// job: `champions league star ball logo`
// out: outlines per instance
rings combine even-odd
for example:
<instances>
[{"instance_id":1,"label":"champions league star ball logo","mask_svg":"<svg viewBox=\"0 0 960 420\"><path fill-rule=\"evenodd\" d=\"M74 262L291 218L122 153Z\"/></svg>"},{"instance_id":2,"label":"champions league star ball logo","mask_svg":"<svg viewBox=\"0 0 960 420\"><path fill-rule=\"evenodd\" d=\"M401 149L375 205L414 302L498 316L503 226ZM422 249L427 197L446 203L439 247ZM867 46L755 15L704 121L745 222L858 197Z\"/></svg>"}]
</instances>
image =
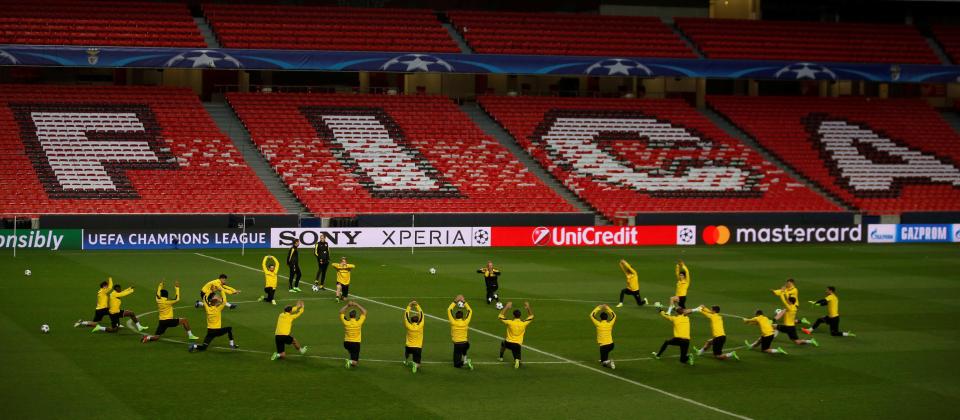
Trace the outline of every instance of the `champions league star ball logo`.
<instances>
[{"instance_id":1,"label":"champions league star ball logo","mask_svg":"<svg viewBox=\"0 0 960 420\"><path fill-rule=\"evenodd\" d=\"M203 68L224 68L228 69L243 68L242 64L235 58L227 54L218 51L210 50L193 50L188 52L182 53L168 60L164 65L166 67L180 67Z\"/></svg>"},{"instance_id":2,"label":"champions league star ball logo","mask_svg":"<svg viewBox=\"0 0 960 420\"><path fill-rule=\"evenodd\" d=\"M453 66L438 57L422 54L408 54L400 56L394 57L383 64L379 70L394 71L411 71L436 72L453 71Z\"/></svg>"},{"instance_id":3,"label":"champions league star ball logo","mask_svg":"<svg viewBox=\"0 0 960 420\"><path fill-rule=\"evenodd\" d=\"M586 68L583 74L602 76L613 76L617 75L630 76L647 76L652 74L652 71L646 66L632 59L618 58L612 58L599 61Z\"/></svg>"},{"instance_id":4,"label":"champions league star ball logo","mask_svg":"<svg viewBox=\"0 0 960 420\"><path fill-rule=\"evenodd\" d=\"M483 229L484 230L478 230L474 232L474 243L480 245L484 245L489 241L490 235L487 230Z\"/></svg>"},{"instance_id":5,"label":"champions league star ball logo","mask_svg":"<svg viewBox=\"0 0 960 420\"><path fill-rule=\"evenodd\" d=\"M799 62L784 67L775 73L775 77L779 79L792 79L797 80L804 79L808 79L812 80L828 78L834 80L838 79L836 74L827 67L815 63L805 62ZM817 77L822 73L826 77Z\"/></svg>"},{"instance_id":6,"label":"champions league star ball logo","mask_svg":"<svg viewBox=\"0 0 960 420\"><path fill-rule=\"evenodd\" d=\"M15 57L6 51L0 50L0 64L18 64L19 60Z\"/></svg>"}]
</instances>

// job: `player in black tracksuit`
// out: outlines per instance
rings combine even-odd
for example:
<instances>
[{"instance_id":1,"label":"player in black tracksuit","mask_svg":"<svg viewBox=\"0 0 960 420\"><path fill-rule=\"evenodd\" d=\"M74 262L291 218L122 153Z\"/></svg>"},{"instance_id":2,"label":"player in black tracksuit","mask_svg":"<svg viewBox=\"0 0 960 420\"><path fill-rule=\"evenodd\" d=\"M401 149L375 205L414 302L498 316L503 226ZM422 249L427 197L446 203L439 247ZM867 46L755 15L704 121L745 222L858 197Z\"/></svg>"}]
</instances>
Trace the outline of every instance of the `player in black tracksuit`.
<instances>
[{"instance_id":1,"label":"player in black tracksuit","mask_svg":"<svg viewBox=\"0 0 960 420\"><path fill-rule=\"evenodd\" d=\"M494 301L499 302L499 297L497 293L499 287L498 282L498 278L501 273L499 269L494 268L492 262L488 260L486 267L477 270L477 273L482 274L484 277L486 289L486 301L488 305Z\"/></svg>"},{"instance_id":2,"label":"player in black tracksuit","mask_svg":"<svg viewBox=\"0 0 960 420\"><path fill-rule=\"evenodd\" d=\"M288 283L290 292L300 292L299 285L301 277L301 272L299 264L299 260L298 247L300 243L299 240L294 240L293 244L289 250L287 255L286 262L289 268L289 273Z\"/></svg>"},{"instance_id":3,"label":"player in black tracksuit","mask_svg":"<svg viewBox=\"0 0 960 420\"><path fill-rule=\"evenodd\" d=\"M329 248L325 236L321 235L315 246L314 254L315 254L319 268L315 280L315 284L319 284L320 289L324 289L325 278L328 267L330 263L329 256Z\"/></svg>"}]
</instances>

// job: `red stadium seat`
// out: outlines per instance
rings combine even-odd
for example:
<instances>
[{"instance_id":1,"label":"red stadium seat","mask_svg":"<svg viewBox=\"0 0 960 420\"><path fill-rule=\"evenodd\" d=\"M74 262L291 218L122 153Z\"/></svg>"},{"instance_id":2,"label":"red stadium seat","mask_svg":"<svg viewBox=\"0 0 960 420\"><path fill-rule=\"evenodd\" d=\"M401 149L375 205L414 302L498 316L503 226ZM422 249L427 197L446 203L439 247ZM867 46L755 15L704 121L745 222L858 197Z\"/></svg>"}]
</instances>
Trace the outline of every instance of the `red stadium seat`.
<instances>
[{"instance_id":1,"label":"red stadium seat","mask_svg":"<svg viewBox=\"0 0 960 420\"><path fill-rule=\"evenodd\" d=\"M934 25L932 29L936 39L953 62L954 63L960 62L960 26Z\"/></svg>"},{"instance_id":2,"label":"red stadium seat","mask_svg":"<svg viewBox=\"0 0 960 420\"><path fill-rule=\"evenodd\" d=\"M960 159L960 137L924 100L908 99L762 97L718 97L708 97L710 105L725 115L768 150L807 178L844 201L870 214L883 215L914 211L960 211L960 170L956 169Z\"/></svg>"},{"instance_id":3,"label":"red stadium seat","mask_svg":"<svg viewBox=\"0 0 960 420\"><path fill-rule=\"evenodd\" d=\"M645 212L713 212L736 211L774 212L785 211L837 211L841 210L764 159L757 153L727 135L682 100L594 99L572 98L484 96L479 100L483 108L508 130L531 155L560 181L608 218Z\"/></svg>"},{"instance_id":4,"label":"red stadium seat","mask_svg":"<svg viewBox=\"0 0 960 420\"><path fill-rule=\"evenodd\" d=\"M448 98L428 95L405 96L328 94L233 94L227 98L250 132L254 142L301 201L315 214L327 216L351 216L362 213L469 212L570 212L576 210L533 175L507 150L486 135Z\"/></svg>"},{"instance_id":5,"label":"red stadium seat","mask_svg":"<svg viewBox=\"0 0 960 420\"><path fill-rule=\"evenodd\" d=\"M684 18L675 19L678 26L709 59L738 59L779 60L805 62L859 62L940 64L939 60L916 28L908 25L844 23L765 21L728 19Z\"/></svg>"},{"instance_id":6,"label":"red stadium seat","mask_svg":"<svg viewBox=\"0 0 960 420\"><path fill-rule=\"evenodd\" d=\"M0 96L0 183L7 186L0 195L0 213L281 213L285 211L244 161L230 140L221 133L191 89L147 87L83 87L20 85L3 85Z\"/></svg>"}]
</instances>

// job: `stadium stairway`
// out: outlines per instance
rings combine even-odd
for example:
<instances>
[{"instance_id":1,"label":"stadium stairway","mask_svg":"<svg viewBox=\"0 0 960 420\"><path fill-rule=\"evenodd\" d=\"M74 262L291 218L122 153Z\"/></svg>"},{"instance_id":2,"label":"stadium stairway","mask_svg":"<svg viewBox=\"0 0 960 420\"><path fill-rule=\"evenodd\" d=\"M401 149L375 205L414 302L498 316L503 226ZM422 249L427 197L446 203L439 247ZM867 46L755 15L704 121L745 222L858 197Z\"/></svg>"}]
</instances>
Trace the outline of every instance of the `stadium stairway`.
<instances>
[{"instance_id":1,"label":"stadium stairway","mask_svg":"<svg viewBox=\"0 0 960 420\"><path fill-rule=\"evenodd\" d=\"M673 33L677 35L692 51L696 54L697 58L703 59L705 56L698 46L678 27L672 18L667 18L663 17L665 18L661 18L665 24L669 26Z\"/></svg>"},{"instance_id":2,"label":"stadium stairway","mask_svg":"<svg viewBox=\"0 0 960 420\"><path fill-rule=\"evenodd\" d=\"M848 211L856 211L852 207L812 182L800 173L794 170L771 154L751 137L734 125L723 116L707 106L699 111L714 124L732 137L740 141L745 145L753 149L762 155L764 159L772 163L785 172L809 188L827 199L832 203Z\"/></svg>"},{"instance_id":3,"label":"stadium stairway","mask_svg":"<svg viewBox=\"0 0 960 420\"><path fill-rule=\"evenodd\" d=\"M214 33L212 29L204 17L194 17L194 20L200 31L208 48L222 48Z\"/></svg>"},{"instance_id":4,"label":"stadium stairway","mask_svg":"<svg viewBox=\"0 0 960 420\"><path fill-rule=\"evenodd\" d=\"M953 109L940 110L940 114L945 121L960 135L960 111Z\"/></svg>"},{"instance_id":5,"label":"stadium stairway","mask_svg":"<svg viewBox=\"0 0 960 420\"><path fill-rule=\"evenodd\" d=\"M468 102L459 106L476 125L510 151L521 162L525 165L527 169L568 202L582 212L595 213L595 225L606 225L610 224L609 220L602 216L562 184L550 174L524 150L520 146L510 134L494 120L475 102Z\"/></svg>"},{"instance_id":6,"label":"stadium stairway","mask_svg":"<svg viewBox=\"0 0 960 420\"><path fill-rule=\"evenodd\" d=\"M447 31L450 36L456 43L460 49L462 54L472 54L473 51L466 42L465 40L450 23L443 23L442 25Z\"/></svg>"},{"instance_id":7,"label":"stadium stairway","mask_svg":"<svg viewBox=\"0 0 960 420\"><path fill-rule=\"evenodd\" d=\"M288 213L309 213L308 209L297 199L280 178L255 146L248 132L229 105L224 102L205 102L203 105L221 131L230 137L235 146L241 153L246 163L262 181L267 188Z\"/></svg>"}]
</instances>

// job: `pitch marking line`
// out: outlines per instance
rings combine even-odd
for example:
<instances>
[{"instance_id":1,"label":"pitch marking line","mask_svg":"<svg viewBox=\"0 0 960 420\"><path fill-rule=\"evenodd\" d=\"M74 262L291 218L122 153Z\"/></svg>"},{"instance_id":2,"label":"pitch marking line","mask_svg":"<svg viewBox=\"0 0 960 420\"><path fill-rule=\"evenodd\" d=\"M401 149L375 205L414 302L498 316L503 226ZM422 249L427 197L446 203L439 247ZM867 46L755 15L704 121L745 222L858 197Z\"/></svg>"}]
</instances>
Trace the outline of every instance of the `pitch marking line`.
<instances>
[{"instance_id":1,"label":"pitch marking line","mask_svg":"<svg viewBox=\"0 0 960 420\"><path fill-rule=\"evenodd\" d=\"M651 391L656 392L674 399L681 401L728 416L748 420L753 420L748 417L738 414L704 403L646 384L593 367L525 344L525 348L538 353L552 357L556 359L594 372L599 374L620 380ZM210 256L200 253L193 253L198 256L218 261L257 272L261 272L263 270L219 258ZM353 295L354 298L383 306L392 308L403 311L405 309L398 306L367 298L357 295ZM497 339L501 339L500 336L471 327L469 329L483 335ZM443 322L448 322L448 320L437 316L425 313L424 315ZM286 278L287 276L280 275L278 276Z\"/></svg>"}]
</instances>

